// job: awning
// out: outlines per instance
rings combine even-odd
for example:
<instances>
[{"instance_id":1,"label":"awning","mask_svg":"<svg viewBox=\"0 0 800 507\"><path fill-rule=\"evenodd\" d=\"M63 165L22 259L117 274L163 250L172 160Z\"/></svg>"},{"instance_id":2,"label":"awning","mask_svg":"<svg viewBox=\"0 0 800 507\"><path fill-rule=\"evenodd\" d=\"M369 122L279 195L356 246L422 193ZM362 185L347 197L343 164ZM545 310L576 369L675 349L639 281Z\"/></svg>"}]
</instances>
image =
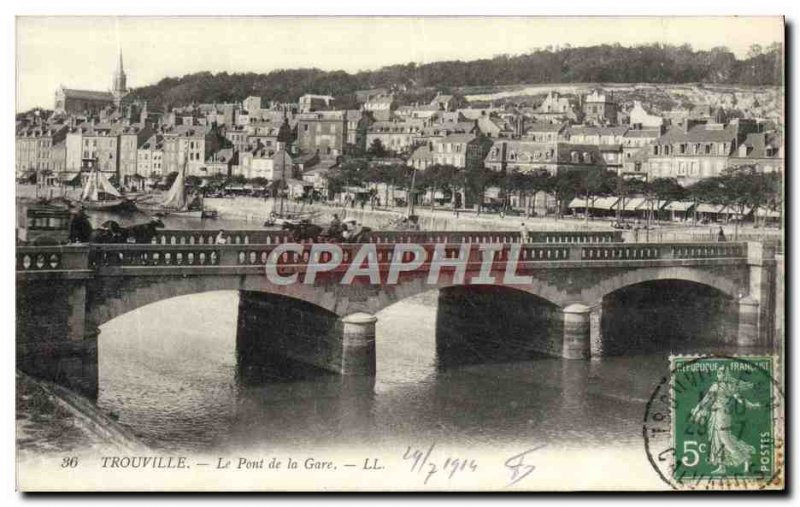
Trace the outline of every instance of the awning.
<instances>
[{"instance_id":1,"label":"awning","mask_svg":"<svg viewBox=\"0 0 800 507\"><path fill-rule=\"evenodd\" d=\"M765 217L778 219L781 215L779 211L775 210L770 210L763 208L758 208L755 215L761 218Z\"/></svg>"},{"instance_id":2,"label":"awning","mask_svg":"<svg viewBox=\"0 0 800 507\"><path fill-rule=\"evenodd\" d=\"M611 210L618 201L618 197L590 197L588 201L590 210L591 209ZM586 197L575 197L568 205L569 209L581 208L582 209L586 207Z\"/></svg>"},{"instance_id":3,"label":"awning","mask_svg":"<svg viewBox=\"0 0 800 507\"><path fill-rule=\"evenodd\" d=\"M634 211L646 202L646 198L636 197L631 197L633 198L628 198L624 200L623 209L625 211ZM612 209L617 209L619 202L612 207Z\"/></svg>"},{"instance_id":4,"label":"awning","mask_svg":"<svg viewBox=\"0 0 800 507\"><path fill-rule=\"evenodd\" d=\"M655 211L661 210L667 204L667 200L649 200L645 199L637 209L641 211L648 211L651 209Z\"/></svg>"},{"instance_id":5,"label":"awning","mask_svg":"<svg viewBox=\"0 0 800 507\"><path fill-rule=\"evenodd\" d=\"M726 207L723 205L719 205L702 203L697 205L696 211L700 213L715 214L722 214Z\"/></svg>"},{"instance_id":6,"label":"awning","mask_svg":"<svg viewBox=\"0 0 800 507\"><path fill-rule=\"evenodd\" d=\"M694 202L688 201L670 201L664 208L664 210L671 211L675 211L684 212L689 210L693 205L694 207Z\"/></svg>"},{"instance_id":7,"label":"awning","mask_svg":"<svg viewBox=\"0 0 800 507\"><path fill-rule=\"evenodd\" d=\"M583 208L587 205L586 204L585 198L579 198L576 197L569 203L568 208L570 209L579 208Z\"/></svg>"},{"instance_id":8,"label":"awning","mask_svg":"<svg viewBox=\"0 0 800 507\"><path fill-rule=\"evenodd\" d=\"M590 198L589 202L589 206L591 209L612 210L619 200L619 198L615 197L599 197L594 199Z\"/></svg>"},{"instance_id":9,"label":"awning","mask_svg":"<svg viewBox=\"0 0 800 507\"><path fill-rule=\"evenodd\" d=\"M740 215L738 207L728 206L723 209L723 213L731 215ZM749 215L752 211L752 207L745 207L742 211L741 216L745 216Z\"/></svg>"}]
</instances>

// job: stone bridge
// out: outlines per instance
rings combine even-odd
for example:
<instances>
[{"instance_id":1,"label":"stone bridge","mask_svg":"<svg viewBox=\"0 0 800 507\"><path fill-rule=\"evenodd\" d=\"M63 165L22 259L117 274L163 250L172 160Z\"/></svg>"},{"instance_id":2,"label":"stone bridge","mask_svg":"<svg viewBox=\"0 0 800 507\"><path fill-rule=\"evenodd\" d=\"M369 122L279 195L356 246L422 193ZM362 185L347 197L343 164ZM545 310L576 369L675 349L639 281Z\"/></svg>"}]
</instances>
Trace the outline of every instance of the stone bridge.
<instances>
[{"instance_id":1,"label":"stone bridge","mask_svg":"<svg viewBox=\"0 0 800 507\"><path fill-rule=\"evenodd\" d=\"M602 354L611 348L604 335L604 312L614 310L603 302L626 288L661 282L683 283L690 287L704 287L718 295L727 309L721 318L729 330L723 341L748 346L769 346L774 325L774 252L760 243L620 243L618 233L536 233L523 245L517 233L453 232L373 233L364 244L343 244L341 266L319 269L331 256L321 244L293 244L283 232L233 231L224 245L215 243L216 234L200 231L164 231L149 244L58 246L22 246L17 248L17 359L19 368L95 397L97 390L97 352L99 327L115 317L151 303L178 296L218 290L237 290L240 294L237 354L241 372L258 367L258 358L271 355L343 375L370 375L375 373L375 314L399 300L434 289L440 289L437 329L437 352L443 356L467 336L491 329L500 330L515 350L530 350L576 360ZM419 245L429 260L438 255L442 263L433 277L431 261L390 276L395 246L399 244ZM345 281L347 268L362 249L377 265L378 279L363 275ZM277 283L265 275L268 265L282 281L297 276L297 283ZM538 339L526 339L526 333L537 334Z\"/></svg>"}]
</instances>

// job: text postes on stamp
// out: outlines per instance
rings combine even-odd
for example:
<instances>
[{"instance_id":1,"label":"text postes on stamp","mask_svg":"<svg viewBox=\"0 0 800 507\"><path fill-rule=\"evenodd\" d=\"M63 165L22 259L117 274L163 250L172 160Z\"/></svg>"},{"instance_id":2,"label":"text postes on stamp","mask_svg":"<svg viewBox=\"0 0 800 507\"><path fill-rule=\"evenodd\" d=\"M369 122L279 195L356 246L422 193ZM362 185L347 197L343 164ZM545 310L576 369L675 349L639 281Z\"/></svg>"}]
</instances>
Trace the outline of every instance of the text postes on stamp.
<instances>
[{"instance_id":1,"label":"text postes on stamp","mask_svg":"<svg viewBox=\"0 0 800 507\"><path fill-rule=\"evenodd\" d=\"M767 356L753 357L680 356L671 358L670 375L661 381L647 405L643 433L648 458L663 480L677 489L725 490L779 488L783 485L783 396L773 374L774 358Z\"/></svg>"}]
</instances>

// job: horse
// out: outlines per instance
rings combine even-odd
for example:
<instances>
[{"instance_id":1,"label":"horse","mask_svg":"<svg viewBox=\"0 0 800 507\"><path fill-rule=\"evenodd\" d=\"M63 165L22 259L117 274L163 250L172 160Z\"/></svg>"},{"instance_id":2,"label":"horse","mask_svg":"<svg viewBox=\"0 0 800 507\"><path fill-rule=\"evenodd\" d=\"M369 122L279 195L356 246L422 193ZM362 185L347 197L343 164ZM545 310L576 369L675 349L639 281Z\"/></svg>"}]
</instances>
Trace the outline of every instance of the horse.
<instances>
[{"instance_id":1,"label":"horse","mask_svg":"<svg viewBox=\"0 0 800 507\"><path fill-rule=\"evenodd\" d=\"M153 217L149 222L130 226L126 228L122 228L125 232L125 237L127 242L138 243L151 243L153 238L157 235L157 229L165 227L164 223L158 218Z\"/></svg>"},{"instance_id":2,"label":"horse","mask_svg":"<svg viewBox=\"0 0 800 507\"><path fill-rule=\"evenodd\" d=\"M348 234L346 238L342 236L342 241L346 243L363 243L367 236L372 230L370 227L356 226L354 230Z\"/></svg>"},{"instance_id":3,"label":"horse","mask_svg":"<svg viewBox=\"0 0 800 507\"><path fill-rule=\"evenodd\" d=\"M127 231L118 225L117 221L109 220L100 225L99 229L93 230L91 236L91 242L104 244L127 243Z\"/></svg>"},{"instance_id":4,"label":"horse","mask_svg":"<svg viewBox=\"0 0 800 507\"><path fill-rule=\"evenodd\" d=\"M297 223L285 222L283 225L283 230L289 230L292 241L296 242L300 242L308 240L315 241L319 239L323 231L323 228L310 222L303 222Z\"/></svg>"}]
</instances>

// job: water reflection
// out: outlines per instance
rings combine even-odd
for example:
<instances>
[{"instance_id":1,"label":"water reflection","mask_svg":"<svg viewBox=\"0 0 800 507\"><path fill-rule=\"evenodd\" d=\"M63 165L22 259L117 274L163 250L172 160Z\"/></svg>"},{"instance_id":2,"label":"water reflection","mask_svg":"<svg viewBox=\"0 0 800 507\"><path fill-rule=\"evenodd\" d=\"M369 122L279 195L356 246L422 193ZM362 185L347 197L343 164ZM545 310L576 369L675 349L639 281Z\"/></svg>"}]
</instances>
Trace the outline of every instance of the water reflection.
<instances>
[{"instance_id":1,"label":"water reflection","mask_svg":"<svg viewBox=\"0 0 800 507\"><path fill-rule=\"evenodd\" d=\"M462 445L525 441L544 442L576 447L614 443L640 444L641 420L647 398L667 370L667 352L575 362L552 358L436 369L436 292L399 302L380 313L377 334L377 377L372 381L330 376L244 387L235 382L235 352L238 293L216 292L175 298L141 308L105 324L100 337L100 408L112 412L150 444L162 448L199 450L267 447L283 443L316 445L335 443L365 446L410 438L458 442Z\"/></svg>"},{"instance_id":2,"label":"water reflection","mask_svg":"<svg viewBox=\"0 0 800 507\"><path fill-rule=\"evenodd\" d=\"M231 230L266 229L261 221L245 221L241 219L225 219L221 218L211 219L192 218L168 215L161 219L166 229L185 230L212 230L216 231L220 229ZM140 211L122 212L111 213L98 211L87 211L92 227L98 227L106 221L111 220L115 221L124 227L149 221L152 215L147 214Z\"/></svg>"}]
</instances>

